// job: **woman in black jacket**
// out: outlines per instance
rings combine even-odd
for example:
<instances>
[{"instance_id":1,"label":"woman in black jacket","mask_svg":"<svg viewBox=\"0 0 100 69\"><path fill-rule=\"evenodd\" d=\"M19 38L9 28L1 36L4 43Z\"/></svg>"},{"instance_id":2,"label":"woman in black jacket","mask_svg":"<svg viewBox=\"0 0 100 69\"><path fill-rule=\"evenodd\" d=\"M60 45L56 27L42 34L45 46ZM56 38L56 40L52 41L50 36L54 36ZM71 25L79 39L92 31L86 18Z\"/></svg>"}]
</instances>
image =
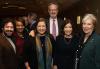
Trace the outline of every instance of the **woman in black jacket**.
<instances>
[{"instance_id":1,"label":"woman in black jacket","mask_svg":"<svg viewBox=\"0 0 100 69\"><path fill-rule=\"evenodd\" d=\"M83 17L82 22L82 27L84 34L84 35L81 42L79 52L80 50L80 55L79 53L80 56L79 69L100 69L100 35L98 35L95 31L96 21L97 23L96 17L92 14L87 14Z\"/></svg>"},{"instance_id":2,"label":"woman in black jacket","mask_svg":"<svg viewBox=\"0 0 100 69\"><path fill-rule=\"evenodd\" d=\"M78 37L74 34L74 28L72 23L71 20L67 19L69 20L65 20L63 25L62 28L62 34L57 37L56 40L56 46L54 48L54 69L73 69L74 68L75 60L75 53L78 47L78 39L79 41Z\"/></svg>"}]
</instances>

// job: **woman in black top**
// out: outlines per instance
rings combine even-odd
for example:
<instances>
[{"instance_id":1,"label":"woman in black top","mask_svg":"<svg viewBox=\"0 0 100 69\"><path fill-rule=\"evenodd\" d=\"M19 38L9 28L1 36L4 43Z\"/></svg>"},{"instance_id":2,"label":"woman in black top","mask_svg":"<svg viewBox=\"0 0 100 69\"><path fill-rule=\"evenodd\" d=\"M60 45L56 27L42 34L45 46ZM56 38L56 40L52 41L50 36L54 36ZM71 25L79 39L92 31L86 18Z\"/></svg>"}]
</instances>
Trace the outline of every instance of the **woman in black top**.
<instances>
[{"instance_id":1,"label":"woman in black top","mask_svg":"<svg viewBox=\"0 0 100 69\"><path fill-rule=\"evenodd\" d=\"M46 24L45 19L41 18L38 22L36 26L36 35L35 36L30 38L29 43L29 45L27 49L28 53L27 51L29 65L31 69L51 69L52 65L52 47L54 43L53 37L50 36L46 31Z\"/></svg>"},{"instance_id":2,"label":"woman in black top","mask_svg":"<svg viewBox=\"0 0 100 69\"><path fill-rule=\"evenodd\" d=\"M63 25L62 28L62 35L59 35L56 39L56 46L54 48L54 69L73 69L74 68L75 58L75 53L77 49L78 45L78 37L72 33L74 33L73 29L74 31L73 26L73 25L71 21L72 20L65 20Z\"/></svg>"}]
</instances>

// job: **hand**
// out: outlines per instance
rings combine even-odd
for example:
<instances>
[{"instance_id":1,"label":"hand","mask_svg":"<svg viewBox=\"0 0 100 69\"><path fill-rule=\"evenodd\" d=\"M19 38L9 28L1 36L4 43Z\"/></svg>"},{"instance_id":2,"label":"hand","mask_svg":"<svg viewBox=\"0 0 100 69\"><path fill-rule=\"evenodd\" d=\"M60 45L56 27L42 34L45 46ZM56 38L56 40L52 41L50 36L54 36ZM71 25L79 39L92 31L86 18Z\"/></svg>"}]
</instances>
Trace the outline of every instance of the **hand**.
<instances>
[{"instance_id":1,"label":"hand","mask_svg":"<svg viewBox=\"0 0 100 69\"><path fill-rule=\"evenodd\" d=\"M53 69L58 69L56 64L55 66L54 64Z\"/></svg>"},{"instance_id":2,"label":"hand","mask_svg":"<svg viewBox=\"0 0 100 69\"><path fill-rule=\"evenodd\" d=\"M28 62L25 62L25 65L26 69L31 69Z\"/></svg>"},{"instance_id":3,"label":"hand","mask_svg":"<svg viewBox=\"0 0 100 69\"><path fill-rule=\"evenodd\" d=\"M34 37L35 35L35 31L33 30L31 30L29 34L30 36Z\"/></svg>"},{"instance_id":4,"label":"hand","mask_svg":"<svg viewBox=\"0 0 100 69\"><path fill-rule=\"evenodd\" d=\"M32 69L30 67L26 67L26 69Z\"/></svg>"}]
</instances>

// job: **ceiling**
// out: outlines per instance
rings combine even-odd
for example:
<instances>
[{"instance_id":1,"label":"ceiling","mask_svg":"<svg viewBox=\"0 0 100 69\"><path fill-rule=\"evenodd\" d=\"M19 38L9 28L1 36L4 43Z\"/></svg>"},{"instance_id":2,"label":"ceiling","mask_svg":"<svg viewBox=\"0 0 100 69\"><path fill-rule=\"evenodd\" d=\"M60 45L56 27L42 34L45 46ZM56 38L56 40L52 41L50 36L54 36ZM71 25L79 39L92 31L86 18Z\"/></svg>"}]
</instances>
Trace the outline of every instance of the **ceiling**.
<instances>
[{"instance_id":1,"label":"ceiling","mask_svg":"<svg viewBox=\"0 0 100 69\"><path fill-rule=\"evenodd\" d=\"M48 14L47 9L48 2L49 3L55 1L59 4L60 10L60 11L64 11L65 10L75 3L79 1L80 0L0 0L0 16L4 16L2 17L9 16L16 16L17 15L18 16L27 14L29 12L34 12L38 14L39 16L43 16Z\"/></svg>"}]
</instances>

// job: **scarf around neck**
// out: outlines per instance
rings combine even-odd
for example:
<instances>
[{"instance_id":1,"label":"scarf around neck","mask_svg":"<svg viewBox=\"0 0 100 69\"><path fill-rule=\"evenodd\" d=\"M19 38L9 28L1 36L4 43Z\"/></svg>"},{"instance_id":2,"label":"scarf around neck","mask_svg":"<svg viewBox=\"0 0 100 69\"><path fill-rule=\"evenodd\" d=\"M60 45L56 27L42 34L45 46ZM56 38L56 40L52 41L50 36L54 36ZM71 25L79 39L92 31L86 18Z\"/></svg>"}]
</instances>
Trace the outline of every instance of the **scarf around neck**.
<instances>
[{"instance_id":1,"label":"scarf around neck","mask_svg":"<svg viewBox=\"0 0 100 69\"><path fill-rule=\"evenodd\" d=\"M45 52L46 57L45 61L46 59L46 69L51 69L52 64L51 66L52 62L52 45L50 39L46 34L45 36L45 46L44 44L45 48L45 50L46 54ZM44 60L42 48L40 37L39 35L36 35L36 49L37 53L38 65L38 69L45 69L44 65L45 67L44 63Z\"/></svg>"}]
</instances>

